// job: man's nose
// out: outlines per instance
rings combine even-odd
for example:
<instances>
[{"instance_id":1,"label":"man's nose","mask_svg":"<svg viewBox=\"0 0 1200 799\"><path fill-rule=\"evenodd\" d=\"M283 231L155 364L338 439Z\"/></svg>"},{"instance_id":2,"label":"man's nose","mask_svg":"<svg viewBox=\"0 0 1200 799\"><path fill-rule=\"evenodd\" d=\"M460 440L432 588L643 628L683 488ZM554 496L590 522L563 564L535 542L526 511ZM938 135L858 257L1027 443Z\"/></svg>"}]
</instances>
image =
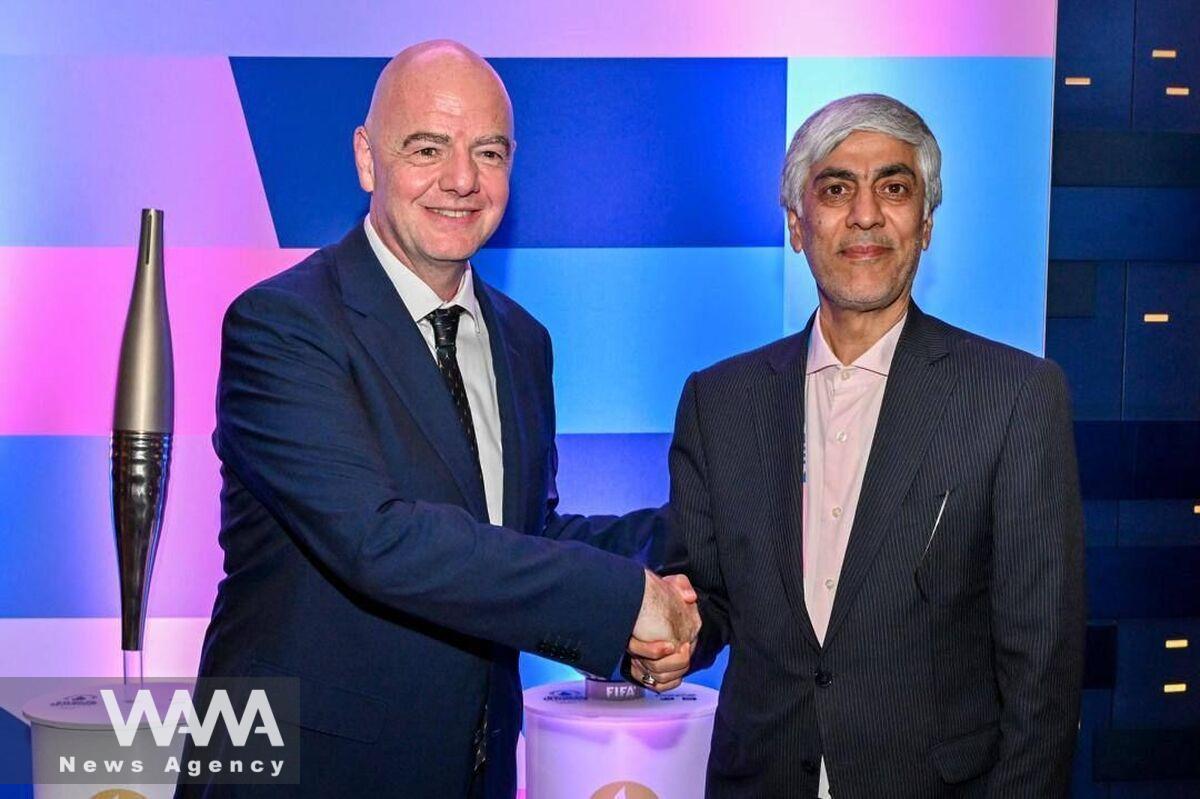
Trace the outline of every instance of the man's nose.
<instances>
[{"instance_id":1,"label":"man's nose","mask_svg":"<svg viewBox=\"0 0 1200 799\"><path fill-rule=\"evenodd\" d=\"M847 221L848 226L857 227L861 229L867 229L884 225L884 220L880 200L873 190L858 191L854 198Z\"/></svg>"},{"instance_id":2,"label":"man's nose","mask_svg":"<svg viewBox=\"0 0 1200 799\"><path fill-rule=\"evenodd\" d=\"M471 194L478 190L478 179L479 173L478 166L469 152L456 148L452 152L439 176L439 186L442 190L464 196Z\"/></svg>"}]
</instances>

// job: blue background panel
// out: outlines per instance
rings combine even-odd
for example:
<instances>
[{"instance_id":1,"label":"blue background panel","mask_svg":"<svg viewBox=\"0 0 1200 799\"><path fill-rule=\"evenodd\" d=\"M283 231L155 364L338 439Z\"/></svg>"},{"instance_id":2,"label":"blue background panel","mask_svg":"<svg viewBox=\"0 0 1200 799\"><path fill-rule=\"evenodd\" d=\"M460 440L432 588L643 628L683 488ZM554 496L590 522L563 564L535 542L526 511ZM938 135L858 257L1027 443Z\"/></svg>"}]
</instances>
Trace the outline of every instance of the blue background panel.
<instances>
[{"instance_id":1,"label":"blue background panel","mask_svg":"<svg viewBox=\"0 0 1200 799\"><path fill-rule=\"evenodd\" d=\"M1195 589L1200 583L1200 546L1169 547L1088 547L1086 567L1089 618L1119 620L1156 618L1176 620L1200 617L1200 594Z\"/></svg>"},{"instance_id":2,"label":"blue background panel","mask_svg":"<svg viewBox=\"0 0 1200 799\"><path fill-rule=\"evenodd\" d=\"M1200 132L1200 59L1197 49L1200 44L1200 17L1195 0L1139 0L1136 4L1136 39L1133 66L1133 127L1140 129ZM1165 91L1167 86L1190 87L1189 96L1168 96ZM1177 58L1151 58L1154 49L1175 49Z\"/></svg>"},{"instance_id":3,"label":"blue background panel","mask_svg":"<svg viewBox=\"0 0 1200 799\"><path fill-rule=\"evenodd\" d=\"M1195 512L1200 506L1200 494L1192 498L1173 500L1129 500L1120 503L1120 543L1125 546L1150 545L1200 545L1200 513Z\"/></svg>"},{"instance_id":4,"label":"blue background panel","mask_svg":"<svg viewBox=\"0 0 1200 799\"><path fill-rule=\"evenodd\" d=\"M1126 322L1125 411L1125 419L1200 419L1200 268L1200 263L1135 263L1130 265L1128 280L1128 310ZM1145 313L1169 313L1168 323L1145 323Z\"/></svg>"},{"instance_id":5,"label":"blue background panel","mask_svg":"<svg viewBox=\"0 0 1200 799\"><path fill-rule=\"evenodd\" d=\"M556 249L484 250L473 260L483 277L522 304L550 330L555 348L555 382L559 433L664 433L672 431L676 407L686 377L693 371L781 336L783 289L781 250L776 248L655 249Z\"/></svg>"},{"instance_id":6,"label":"blue background panel","mask_svg":"<svg viewBox=\"0 0 1200 799\"><path fill-rule=\"evenodd\" d=\"M1176 729L1194 726L1200 717L1200 652L1200 620L1126 620L1118 627L1118 666L1113 698L1113 727L1130 729ZM1188 692L1166 695L1162 690L1165 683L1188 683ZM1165 642L1169 639L1187 639L1189 646L1179 649L1166 649Z\"/></svg>"},{"instance_id":7,"label":"blue background panel","mask_svg":"<svg viewBox=\"0 0 1200 799\"><path fill-rule=\"evenodd\" d=\"M1050 178L1052 62L1048 59L994 58L885 58L881 59L791 59L788 70L788 136L816 109L839 96L859 92L881 92L898 98L922 115L936 136L943 153L943 204L935 214L931 249L922 257L914 294L923 309L955 324L1039 355L1043 352L1046 292L1047 214ZM816 305L816 291L805 258L788 250L786 257L788 288L786 319L789 331L801 328Z\"/></svg>"},{"instance_id":8,"label":"blue background panel","mask_svg":"<svg viewBox=\"0 0 1200 799\"><path fill-rule=\"evenodd\" d=\"M1086 546L1113 546L1117 544L1119 502L1114 500L1092 500L1084 499L1083 505Z\"/></svg>"},{"instance_id":9,"label":"blue background panel","mask_svg":"<svg viewBox=\"0 0 1200 799\"><path fill-rule=\"evenodd\" d=\"M1054 112L1056 128L1064 129L1127 129L1130 122L1130 108L1133 79L1132 70L1134 38L1134 0L1060 0L1058 7L1057 52L1055 76ZM1065 77L1090 77L1092 82L1090 86L1065 86Z\"/></svg>"},{"instance_id":10,"label":"blue background panel","mask_svg":"<svg viewBox=\"0 0 1200 799\"><path fill-rule=\"evenodd\" d=\"M1076 743L1076 753L1073 765L1072 778L1072 799L1108 799L1108 787L1093 782L1092 777L1094 737L1097 730L1108 726L1111 713L1111 690L1085 690L1082 695L1079 732Z\"/></svg>"},{"instance_id":11,"label":"blue background panel","mask_svg":"<svg viewBox=\"0 0 1200 799\"><path fill-rule=\"evenodd\" d=\"M514 108L517 147L509 209L491 244L496 247L693 247L778 246L780 239L776 193L784 127L786 71L783 59L495 59L491 62L507 83ZM350 136L365 116L373 84L386 59L232 58L232 66L280 243L284 247L320 246L336 240L365 212L367 198L356 182Z\"/></svg>"},{"instance_id":12,"label":"blue background panel","mask_svg":"<svg viewBox=\"0 0 1200 799\"><path fill-rule=\"evenodd\" d=\"M353 156L352 133L365 118L374 83L387 59L307 58L230 58L231 67L280 247L319 247L339 240L366 211L369 197L359 187Z\"/></svg>"},{"instance_id":13,"label":"blue background panel","mask_svg":"<svg viewBox=\"0 0 1200 799\"><path fill-rule=\"evenodd\" d=\"M1067 373L1075 419L1080 420L1121 419L1124 354L1126 264L1122 262L1051 262L1049 271L1046 343L1046 354L1060 365Z\"/></svg>"},{"instance_id":14,"label":"blue background panel","mask_svg":"<svg viewBox=\"0 0 1200 799\"><path fill-rule=\"evenodd\" d=\"M1051 193L1050 258L1054 260L1141 261L1164 260L1193 260L1200 249L1200 227L1188 221L1200 218L1200 188L1145 188L1113 187L1103 188L1055 187Z\"/></svg>"},{"instance_id":15,"label":"blue background panel","mask_svg":"<svg viewBox=\"0 0 1200 799\"><path fill-rule=\"evenodd\" d=\"M561 512L591 514L618 514L645 507L657 507L667 502L669 491L667 455L671 440L670 434L596 434L558 435L559 471L557 481Z\"/></svg>"}]
</instances>

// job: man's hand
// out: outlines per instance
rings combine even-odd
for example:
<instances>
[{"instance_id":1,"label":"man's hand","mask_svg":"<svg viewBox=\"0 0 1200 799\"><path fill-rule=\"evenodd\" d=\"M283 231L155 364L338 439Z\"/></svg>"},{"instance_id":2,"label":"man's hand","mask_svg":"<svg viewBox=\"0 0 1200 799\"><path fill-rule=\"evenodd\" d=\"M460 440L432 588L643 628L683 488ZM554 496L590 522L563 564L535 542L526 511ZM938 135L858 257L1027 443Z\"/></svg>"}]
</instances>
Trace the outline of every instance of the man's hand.
<instances>
[{"instance_id":1,"label":"man's hand","mask_svg":"<svg viewBox=\"0 0 1200 799\"><path fill-rule=\"evenodd\" d=\"M701 622L697 606L697 596L686 575L672 575L662 579L647 570L642 608L627 649L631 656L631 674L635 680L659 693L679 686L689 667L694 644L699 633Z\"/></svg>"}]
</instances>

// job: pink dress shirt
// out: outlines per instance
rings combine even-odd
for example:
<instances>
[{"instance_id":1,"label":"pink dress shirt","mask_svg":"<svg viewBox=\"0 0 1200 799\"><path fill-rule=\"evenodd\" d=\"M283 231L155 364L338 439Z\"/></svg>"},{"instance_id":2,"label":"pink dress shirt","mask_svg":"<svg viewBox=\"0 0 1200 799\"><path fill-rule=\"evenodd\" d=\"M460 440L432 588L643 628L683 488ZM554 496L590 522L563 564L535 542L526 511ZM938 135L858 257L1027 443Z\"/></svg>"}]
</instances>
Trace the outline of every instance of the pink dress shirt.
<instances>
[{"instance_id":1,"label":"pink dress shirt","mask_svg":"<svg viewBox=\"0 0 1200 799\"><path fill-rule=\"evenodd\" d=\"M899 320L889 331L849 366L843 366L826 343L818 312L813 325L807 357L805 392L805 465L803 543L803 574L806 604L818 641L824 642L881 405L887 376L906 315Z\"/></svg>"},{"instance_id":2,"label":"pink dress shirt","mask_svg":"<svg viewBox=\"0 0 1200 799\"><path fill-rule=\"evenodd\" d=\"M803 575L806 605L818 640L823 644L832 609L884 393L886 380L906 315L848 367L841 364L826 342L818 311L813 324L807 357L805 389L805 465L803 537ZM818 799L830 799L828 772L823 757L820 764Z\"/></svg>"}]
</instances>

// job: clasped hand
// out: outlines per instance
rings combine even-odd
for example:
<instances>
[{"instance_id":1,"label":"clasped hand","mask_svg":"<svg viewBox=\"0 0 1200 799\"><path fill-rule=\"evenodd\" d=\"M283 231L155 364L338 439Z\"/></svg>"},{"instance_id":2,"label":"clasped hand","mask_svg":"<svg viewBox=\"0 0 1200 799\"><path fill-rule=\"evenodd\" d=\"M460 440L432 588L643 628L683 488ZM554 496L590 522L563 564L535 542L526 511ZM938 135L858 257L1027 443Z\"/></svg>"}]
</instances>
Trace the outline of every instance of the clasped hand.
<instances>
[{"instance_id":1,"label":"clasped hand","mask_svg":"<svg viewBox=\"0 0 1200 799\"><path fill-rule=\"evenodd\" d=\"M696 593L685 574L660 577L647 570L642 606L627 649L631 657L631 677L657 693L672 689L681 683L688 670L701 625Z\"/></svg>"}]
</instances>

